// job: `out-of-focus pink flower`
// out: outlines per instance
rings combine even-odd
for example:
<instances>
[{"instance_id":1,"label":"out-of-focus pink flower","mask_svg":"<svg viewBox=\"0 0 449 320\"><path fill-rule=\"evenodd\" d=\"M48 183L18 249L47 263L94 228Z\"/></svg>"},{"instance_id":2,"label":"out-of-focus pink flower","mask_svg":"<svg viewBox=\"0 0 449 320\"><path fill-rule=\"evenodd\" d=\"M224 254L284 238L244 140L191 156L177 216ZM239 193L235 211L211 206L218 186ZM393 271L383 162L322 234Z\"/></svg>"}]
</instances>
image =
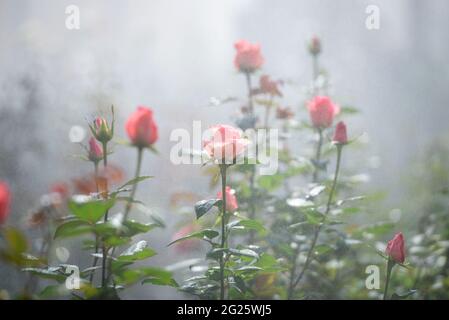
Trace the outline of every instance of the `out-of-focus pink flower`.
<instances>
[{"instance_id":1,"label":"out-of-focus pink flower","mask_svg":"<svg viewBox=\"0 0 449 320\"><path fill-rule=\"evenodd\" d=\"M99 145L94 137L91 137L89 140L89 151L88 156L89 160L93 162L97 162L101 160L103 157L103 152L101 146Z\"/></svg>"},{"instance_id":2,"label":"out-of-focus pink flower","mask_svg":"<svg viewBox=\"0 0 449 320\"><path fill-rule=\"evenodd\" d=\"M69 195L69 187L66 183L62 182L57 182L59 183L55 183L51 186L50 191L52 193L58 194L59 195L61 199L66 199Z\"/></svg>"},{"instance_id":3,"label":"out-of-focus pink flower","mask_svg":"<svg viewBox=\"0 0 449 320\"><path fill-rule=\"evenodd\" d=\"M279 119L284 119L282 120L289 119L290 119L294 117L294 113L291 109L290 107L278 107L276 110L276 117Z\"/></svg>"},{"instance_id":4,"label":"out-of-focus pink flower","mask_svg":"<svg viewBox=\"0 0 449 320\"><path fill-rule=\"evenodd\" d=\"M333 142L339 144L346 144L348 140L347 137L347 132L345 123L342 121L341 121L337 123L333 139Z\"/></svg>"},{"instance_id":5,"label":"out-of-focus pink flower","mask_svg":"<svg viewBox=\"0 0 449 320\"><path fill-rule=\"evenodd\" d=\"M180 253L185 253L196 249L200 247L201 244L199 239L197 239L191 238L193 239L189 239L175 243L174 246L175 250ZM186 236L198 230L198 228L193 224L188 224L175 233L172 238L172 241L174 241L181 238Z\"/></svg>"},{"instance_id":6,"label":"out-of-focus pink flower","mask_svg":"<svg viewBox=\"0 0 449 320\"><path fill-rule=\"evenodd\" d=\"M123 182L125 178L125 175L122 169L113 164L108 164L107 168L101 168L98 172L98 176L92 173L82 177L72 179L73 184L75 193L87 195L97 192L97 184L101 184L104 179L109 186L119 184ZM98 185L101 192L102 186Z\"/></svg>"},{"instance_id":7,"label":"out-of-focus pink flower","mask_svg":"<svg viewBox=\"0 0 449 320\"><path fill-rule=\"evenodd\" d=\"M310 100L307 105L311 119L313 125L317 128L323 129L331 126L335 116L340 112L340 108L337 104L333 103L329 97L325 96L317 96Z\"/></svg>"},{"instance_id":8,"label":"out-of-focus pink flower","mask_svg":"<svg viewBox=\"0 0 449 320\"><path fill-rule=\"evenodd\" d=\"M259 84L261 92L275 96L282 96L282 94L279 89L278 85L280 81L275 81L271 79L268 75L262 75L259 80Z\"/></svg>"},{"instance_id":9,"label":"out-of-focus pink flower","mask_svg":"<svg viewBox=\"0 0 449 320\"><path fill-rule=\"evenodd\" d=\"M237 51L235 56L234 63L237 69L242 72L246 72L250 73L260 68L264 62L264 59L260 51L260 44L252 44L245 40L240 40L233 45Z\"/></svg>"},{"instance_id":10,"label":"out-of-focus pink flower","mask_svg":"<svg viewBox=\"0 0 449 320\"><path fill-rule=\"evenodd\" d=\"M5 222L9 215L10 211L11 197L11 193L8 184L2 181L0 181L0 225L1 225Z\"/></svg>"},{"instance_id":11,"label":"out-of-focus pink flower","mask_svg":"<svg viewBox=\"0 0 449 320\"><path fill-rule=\"evenodd\" d=\"M151 109L143 106L139 106L135 112L129 117L126 123L126 130L129 137L134 146L141 148L149 147L157 141L158 137L158 128L155 121L154 122L153 112Z\"/></svg>"},{"instance_id":12,"label":"out-of-focus pink flower","mask_svg":"<svg viewBox=\"0 0 449 320\"><path fill-rule=\"evenodd\" d=\"M211 139L203 140L203 145L204 149L209 156L221 163L233 163L235 158L243 153L246 149L248 145L248 140L243 138L241 130L228 125L217 125L209 129L209 133L211 133Z\"/></svg>"},{"instance_id":13,"label":"out-of-focus pink flower","mask_svg":"<svg viewBox=\"0 0 449 320\"><path fill-rule=\"evenodd\" d=\"M225 189L226 197L226 211L231 213L236 211L238 208L238 204L237 199L235 195L235 190L230 188L229 186L226 186L226 191ZM223 195L221 191L220 190L217 194L217 198L219 199L223 199Z\"/></svg>"},{"instance_id":14,"label":"out-of-focus pink flower","mask_svg":"<svg viewBox=\"0 0 449 320\"><path fill-rule=\"evenodd\" d=\"M321 44L320 40L317 36L313 36L309 43L309 52L313 55L318 55L321 51Z\"/></svg>"},{"instance_id":15,"label":"out-of-focus pink flower","mask_svg":"<svg viewBox=\"0 0 449 320\"><path fill-rule=\"evenodd\" d=\"M400 232L393 237L393 239L388 242L386 250L386 254L390 257L389 258L398 263L402 264L405 260L405 245L403 236L404 235Z\"/></svg>"}]
</instances>

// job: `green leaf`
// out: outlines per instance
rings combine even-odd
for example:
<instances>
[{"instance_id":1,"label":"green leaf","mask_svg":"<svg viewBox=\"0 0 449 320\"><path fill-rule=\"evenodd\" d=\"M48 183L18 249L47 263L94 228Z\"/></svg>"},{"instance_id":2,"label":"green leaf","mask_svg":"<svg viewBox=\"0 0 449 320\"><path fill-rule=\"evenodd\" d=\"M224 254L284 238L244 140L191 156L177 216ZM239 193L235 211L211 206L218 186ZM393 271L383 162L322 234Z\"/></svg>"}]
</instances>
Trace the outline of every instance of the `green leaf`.
<instances>
[{"instance_id":1,"label":"green leaf","mask_svg":"<svg viewBox=\"0 0 449 320\"><path fill-rule=\"evenodd\" d=\"M223 255L223 253L228 252L229 252L229 249L225 248L215 248L206 253L206 258L209 259L217 260L220 259Z\"/></svg>"},{"instance_id":2,"label":"green leaf","mask_svg":"<svg viewBox=\"0 0 449 320\"><path fill-rule=\"evenodd\" d=\"M263 270L262 268L252 265L246 265L248 266L243 266L236 269L237 272L241 273L250 272L259 271Z\"/></svg>"},{"instance_id":3,"label":"green leaf","mask_svg":"<svg viewBox=\"0 0 449 320\"><path fill-rule=\"evenodd\" d=\"M109 236L104 239L104 242L107 247L113 247L122 246L127 244L131 242L133 240L129 237L121 236Z\"/></svg>"},{"instance_id":4,"label":"green leaf","mask_svg":"<svg viewBox=\"0 0 449 320\"><path fill-rule=\"evenodd\" d=\"M24 272L28 272L34 275L36 275L42 278L55 280L59 282L65 281L66 277L63 273L61 273L62 269L59 265L58 267L49 267L45 269L41 268L25 268L21 270Z\"/></svg>"},{"instance_id":5,"label":"green leaf","mask_svg":"<svg viewBox=\"0 0 449 320\"><path fill-rule=\"evenodd\" d=\"M176 282L172 279L172 275L170 272L160 268L150 267L140 267L142 268L129 269L125 269L118 273L116 277L117 283L123 285L130 285L142 280L142 279L147 278L141 283L152 283L162 285L171 285L175 286Z\"/></svg>"},{"instance_id":6,"label":"green leaf","mask_svg":"<svg viewBox=\"0 0 449 320\"><path fill-rule=\"evenodd\" d=\"M137 261L138 260L142 260L153 256L157 254L156 253L153 249L147 248L147 242L143 240L142 240L133 245L126 250L118 257L118 261L129 262Z\"/></svg>"},{"instance_id":7,"label":"green leaf","mask_svg":"<svg viewBox=\"0 0 449 320\"><path fill-rule=\"evenodd\" d=\"M125 232L126 235L130 237L134 236L141 233L145 233L159 226L158 224L153 223L143 224L138 222L134 220L128 220L123 222L123 225L127 228L127 232Z\"/></svg>"},{"instance_id":8,"label":"green leaf","mask_svg":"<svg viewBox=\"0 0 449 320\"><path fill-rule=\"evenodd\" d=\"M198 231L183 237L175 240L169 243L167 246L170 246L178 242L194 238L202 239L207 238L205 239L211 240L216 237L220 235L219 234L217 231L210 229L203 229L205 230Z\"/></svg>"},{"instance_id":9,"label":"green leaf","mask_svg":"<svg viewBox=\"0 0 449 320\"><path fill-rule=\"evenodd\" d=\"M333 250L332 247L329 246L324 244L319 245L315 246L314 250L314 254L317 255L319 255L327 253Z\"/></svg>"},{"instance_id":10,"label":"green leaf","mask_svg":"<svg viewBox=\"0 0 449 320\"><path fill-rule=\"evenodd\" d=\"M92 226L89 222L82 220L70 220L66 222L59 225L56 230L54 235L54 239L64 237L66 237L76 236L87 233L94 231Z\"/></svg>"},{"instance_id":11,"label":"green leaf","mask_svg":"<svg viewBox=\"0 0 449 320\"><path fill-rule=\"evenodd\" d=\"M409 292L400 295L396 293L393 293L391 297L391 300L402 300L406 299L410 296L417 292L417 290L409 290Z\"/></svg>"},{"instance_id":12,"label":"green leaf","mask_svg":"<svg viewBox=\"0 0 449 320\"><path fill-rule=\"evenodd\" d=\"M141 284L147 284L160 285L178 287L178 285L176 281L172 278L172 276L171 272L165 270L160 268L148 267L144 269L144 271L145 277L149 277L148 278L143 280Z\"/></svg>"},{"instance_id":13,"label":"green leaf","mask_svg":"<svg viewBox=\"0 0 449 320\"><path fill-rule=\"evenodd\" d=\"M135 204L146 205L143 202L132 198L128 196L115 196L115 199L118 201L122 201L127 203L129 202ZM114 194L111 194L111 196L114 196Z\"/></svg>"},{"instance_id":14,"label":"green leaf","mask_svg":"<svg viewBox=\"0 0 449 320\"><path fill-rule=\"evenodd\" d=\"M197 219L198 219L208 212L212 207L217 206L217 207L221 205L222 200L220 199L211 199L209 200L202 200L196 203L194 207Z\"/></svg>"},{"instance_id":15,"label":"green leaf","mask_svg":"<svg viewBox=\"0 0 449 320\"><path fill-rule=\"evenodd\" d=\"M307 210L305 213L307 221L311 224L316 225L320 225L323 220L323 214L315 210Z\"/></svg>"},{"instance_id":16,"label":"green leaf","mask_svg":"<svg viewBox=\"0 0 449 320\"><path fill-rule=\"evenodd\" d=\"M281 271L284 269L280 267L276 258L266 253L262 253L259 259L254 265L262 269L263 271L268 272L276 272Z\"/></svg>"},{"instance_id":17,"label":"green leaf","mask_svg":"<svg viewBox=\"0 0 449 320\"><path fill-rule=\"evenodd\" d=\"M259 257L259 255L254 251L250 249L229 249L229 251L232 255L239 256L244 256L258 259Z\"/></svg>"},{"instance_id":18,"label":"green leaf","mask_svg":"<svg viewBox=\"0 0 449 320\"><path fill-rule=\"evenodd\" d=\"M228 228L232 229L241 230L253 230L257 231L261 235L265 234L267 230L265 228L262 223L256 220L250 219L242 219L244 220L240 220L230 223L232 224L228 224Z\"/></svg>"},{"instance_id":19,"label":"green leaf","mask_svg":"<svg viewBox=\"0 0 449 320\"><path fill-rule=\"evenodd\" d=\"M121 190L125 188L126 187L131 186L145 180L152 178L154 178L154 176L141 176L136 178L135 178L128 181L124 184L118 188L117 189L117 190Z\"/></svg>"},{"instance_id":20,"label":"green leaf","mask_svg":"<svg viewBox=\"0 0 449 320\"><path fill-rule=\"evenodd\" d=\"M247 287L244 280L243 281L242 277L237 276L235 277L234 278L235 282L235 286L238 290L239 291L243 293L247 291L248 288Z\"/></svg>"},{"instance_id":21,"label":"green leaf","mask_svg":"<svg viewBox=\"0 0 449 320\"><path fill-rule=\"evenodd\" d=\"M115 201L114 199L104 200L89 200L89 197L85 196L78 196L68 202L68 207L75 216L82 220L87 221L91 223L95 223L100 220L113 205L114 205Z\"/></svg>"}]
</instances>

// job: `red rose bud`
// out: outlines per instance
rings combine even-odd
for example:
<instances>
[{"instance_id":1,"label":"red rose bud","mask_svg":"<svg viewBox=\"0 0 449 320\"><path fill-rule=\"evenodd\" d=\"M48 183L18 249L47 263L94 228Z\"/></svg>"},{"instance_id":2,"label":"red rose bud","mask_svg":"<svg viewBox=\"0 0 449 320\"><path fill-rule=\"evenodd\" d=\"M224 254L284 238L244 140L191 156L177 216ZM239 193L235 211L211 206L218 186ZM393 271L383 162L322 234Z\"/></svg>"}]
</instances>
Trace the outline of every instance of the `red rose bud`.
<instances>
[{"instance_id":1,"label":"red rose bud","mask_svg":"<svg viewBox=\"0 0 449 320\"><path fill-rule=\"evenodd\" d=\"M316 36L314 36L310 41L308 47L310 53L315 56L319 54L320 54L321 50L321 44L320 39Z\"/></svg>"},{"instance_id":2,"label":"red rose bud","mask_svg":"<svg viewBox=\"0 0 449 320\"><path fill-rule=\"evenodd\" d=\"M347 142L347 133L346 126L344 122L340 121L341 122L338 122L336 127L333 139L333 142L339 144L346 144Z\"/></svg>"},{"instance_id":3,"label":"red rose bud","mask_svg":"<svg viewBox=\"0 0 449 320\"><path fill-rule=\"evenodd\" d=\"M102 143L106 143L112 139L114 131L114 118L110 127L106 120L106 119L102 117L97 117L89 127L90 127L92 133L97 140ZM112 108L113 117L114 113Z\"/></svg>"},{"instance_id":4,"label":"red rose bud","mask_svg":"<svg viewBox=\"0 0 449 320\"><path fill-rule=\"evenodd\" d=\"M129 117L126 123L126 130L132 144L140 148L150 147L152 145L157 141L158 137L158 128L154 120L152 110L148 108L143 106L139 106L135 112Z\"/></svg>"},{"instance_id":5,"label":"red rose bud","mask_svg":"<svg viewBox=\"0 0 449 320\"><path fill-rule=\"evenodd\" d=\"M234 64L239 71L251 73L260 68L264 62L264 59L260 51L260 44L252 44L245 40L241 40L233 44L237 52L234 60Z\"/></svg>"},{"instance_id":6,"label":"red rose bud","mask_svg":"<svg viewBox=\"0 0 449 320\"><path fill-rule=\"evenodd\" d=\"M323 129L331 126L335 116L341 111L338 105L332 102L330 98L326 96L317 96L308 102L307 106L311 119L313 125L317 128Z\"/></svg>"},{"instance_id":7,"label":"red rose bud","mask_svg":"<svg viewBox=\"0 0 449 320\"><path fill-rule=\"evenodd\" d=\"M103 157L103 152L101 147L97 142L95 138L91 137L89 140L89 145L88 156L89 160L95 163L99 162Z\"/></svg>"},{"instance_id":8,"label":"red rose bud","mask_svg":"<svg viewBox=\"0 0 449 320\"><path fill-rule=\"evenodd\" d=\"M11 199L11 195L9 187L5 182L1 181L0 182L0 225L2 225L6 220L9 215L10 209Z\"/></svg>"},{"instance_id":9,"label":"red rose bud","mask_svg":"<svg viewBox=\"0 0 449 320\"><path fill-rule=\"evenodd\" d=\"M395 235L393 239L388 242L386 250L386 254L390 257L389 258L398 263L402 264L405 260L405 247L404 240L403 236L401 232L400 232Z\"/></svg>"},{"instance_id":10,"label":"red rose bud","mask_svg":"<svg viewBox=\"0 0 449 320\"><path fill-rule=\"evenodd\" d=\"M238 208L238 204L237 199L235 195L235 190L232 189L228 186L226 186L226 191L225 189L226 195L226 211L229 212L235 212ZM223 199L223 196L221 191L217 193L217 198L219 199Z\"/></svg>"}]
</instances>

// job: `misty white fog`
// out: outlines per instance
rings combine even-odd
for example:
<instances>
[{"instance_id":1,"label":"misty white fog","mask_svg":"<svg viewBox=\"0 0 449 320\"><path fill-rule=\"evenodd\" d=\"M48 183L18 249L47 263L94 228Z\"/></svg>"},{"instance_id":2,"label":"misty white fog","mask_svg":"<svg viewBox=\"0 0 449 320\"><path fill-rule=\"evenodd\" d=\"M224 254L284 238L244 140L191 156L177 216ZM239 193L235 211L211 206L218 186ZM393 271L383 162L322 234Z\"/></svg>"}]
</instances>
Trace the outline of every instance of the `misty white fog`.
<instances>
[{"instance_id":1,"label":"misty white fog","mask_svg":"<svg viewBox=\"0 0 449 320\"><path fill-rule=\"evenodd\" d=\"M139 104L153 108L159 128L158 154L144 153L143 173L157 177L143 183L137 196L165 219L168 228L156 231L146 240L160 253L151 260L153 264L165 266L180 260L172 248L166 248L179 218L169 205L171 195L176 192L193 192L205 197L209 195L208 178L203 175L200 166L172 165L169 158L171 130L178 128L191 129L193 120L200 120L206 126L224 122L230 124L241 102L210 106L209 97L245 96L244 78L238 75L233 65L235 40L246 39L260 44L266 61L261 72L286 81L284 102L300 114L304 106L303 87L310 82L312 71L306 43L311 36L318 35L323 42L322 67L329 73L335 98L342 104L359 108L362 113L347 120L352 136L362 135L367 142L362 158L345 157L344 162L358 164L365 162L370 178L369 191L381 190L387 194L380 215L404 204L408 187L404 179L413 170L412 165L427 149L432 142L448 134L449 104L449 43L446 38L449 27L449 2L442 0L420 1L357 0L337 1L258 0L206 1L156 0L152 1L0 0L0 179L8 181L13 192L12 223L20 223L31 208L39 204L40 198L54 182L66 181L90 171L92 167L73 156L81 152L79 145L70 142L69 133L73 125L87 128L86 121L98 114L108 114L110 104L115 106L117 118L116 131L119 138L126 139L124 124L127 117ZM149 286L137 286L126 293L126 298L139 298L145 291L145 298L183 297L172 289ZM111 163L121 165L129 178L134 172L135 150L116 145L120 151L110 156ZM380 30L367 30L365 8L371 4L380 7ZM80 30L67 30L65 8L72 4L80 7ZM0 287L13 288L22 278L1 276ZM2 266L0 272L15 272Z\"/></svg>"}]
</instances>

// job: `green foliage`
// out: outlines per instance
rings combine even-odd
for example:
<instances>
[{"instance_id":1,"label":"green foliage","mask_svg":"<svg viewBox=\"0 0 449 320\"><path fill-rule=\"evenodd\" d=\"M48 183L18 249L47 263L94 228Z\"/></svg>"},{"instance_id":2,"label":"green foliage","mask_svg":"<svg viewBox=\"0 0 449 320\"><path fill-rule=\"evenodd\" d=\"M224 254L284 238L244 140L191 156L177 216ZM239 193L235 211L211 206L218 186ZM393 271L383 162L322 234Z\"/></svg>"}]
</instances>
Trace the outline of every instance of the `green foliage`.
<instances>
[{"instance_id":1,"label":"green foliage","mask_svg":"<svg viewBox=\"0 0 449 320\"><path fill-rule=\"evenodd\" d=\"M221 200L219 199L212 199L208 200L202 200L198 202L195 204L195 208L196 218L198 219L210 211L214 206L216 207L220 207L221 205Z\"/></svg>"}]
</instances>

